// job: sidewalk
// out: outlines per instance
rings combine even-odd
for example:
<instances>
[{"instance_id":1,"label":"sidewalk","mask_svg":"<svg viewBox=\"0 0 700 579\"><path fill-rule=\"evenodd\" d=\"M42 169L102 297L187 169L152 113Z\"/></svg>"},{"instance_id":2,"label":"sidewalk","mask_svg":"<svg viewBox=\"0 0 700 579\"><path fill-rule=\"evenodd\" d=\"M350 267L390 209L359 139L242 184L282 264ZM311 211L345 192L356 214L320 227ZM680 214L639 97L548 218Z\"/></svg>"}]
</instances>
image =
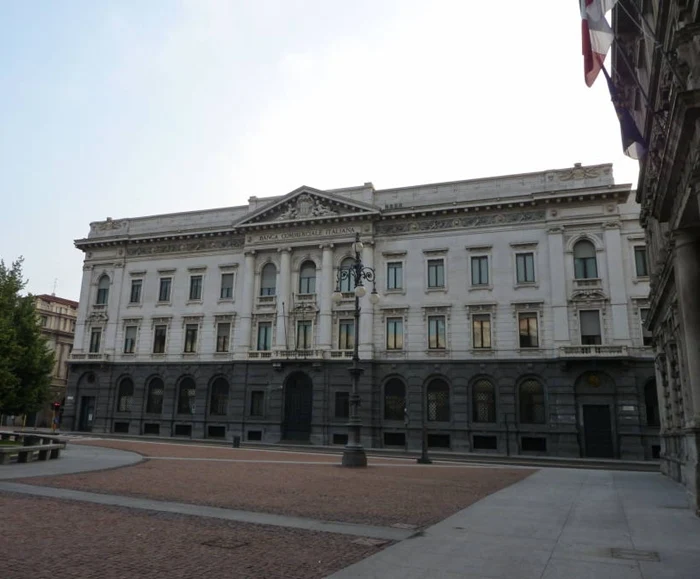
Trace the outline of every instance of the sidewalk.
<instances>
[{"instance_id":1,"label":"sidewalk","mask_svg":"<svg viewBox=\"0 0 700 579\"><path fill-rule=\"evenodd\" d=\"M689 510L683 488L660 474L648 473L566 469L543 469L525 480L491 495L457 514L427 529L422 535L401 542L373 556L332 575L331 579L477 579L481 578L536 579L700 579L700 519Z\"/></svg>"}]
</instances>

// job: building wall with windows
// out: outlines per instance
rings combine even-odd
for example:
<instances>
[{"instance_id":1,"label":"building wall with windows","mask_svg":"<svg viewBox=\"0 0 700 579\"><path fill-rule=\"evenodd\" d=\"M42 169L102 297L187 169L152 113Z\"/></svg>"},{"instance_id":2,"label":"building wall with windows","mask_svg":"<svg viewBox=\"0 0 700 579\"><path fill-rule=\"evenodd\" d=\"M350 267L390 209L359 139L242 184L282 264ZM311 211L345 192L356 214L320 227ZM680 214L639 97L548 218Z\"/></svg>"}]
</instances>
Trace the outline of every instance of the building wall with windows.
<instances>
[{"instance_id":1,"label":"building wall with windows","mask_svg":"<svg viewBox=\"0 0 700 579\"><path fill-rule=\"evenodd\" d=\"M654 379L651 349L641 321L648 307L645 244L629 185L614 185L611 165L576 167L561 170L383 190L371 185L323 192L306 186L268 201L254 198L245 207L92 223L89 236L75 243L86 255L70 385L76 403L70 410L75 429L268 441L307 440L317 444L344 444L351 386L348 365L356 344L364 371L361 382L363 433L366 445L419 448L424 418L431 446L459 451L532 452L567 456L654 457L658 449L655 403L646 396ZM354 284L346 273L356 257L351 247L357 233L364 245L359 256L375 273L375 280L364 285L381 296L376 306L363 296L356 328Z\"/></svg>"},{"instance_id":2,"label":"building wall with windows","mask_svg":"<svg viewBox=\"0 0 700 579\"><path fill-rule=\"evenodd\" d=\"M36 414L34 421L37 426L42 425L50 426L50 422L52 415L52 404L56 402L63 403L66 392L69 369L68 363L72 350L78 312L78 302L46 294L35 296L35 306L42 335L46 339L48 347L54 352L55 362L51 377L50 398L43 409Z\"/></svg>"},{"instance_id":3,"label":"building wall with windows","mask_svg":"<svg viewBox=\"0 0 700 579\"><path fill-rule=\"evenodd\" d=\"M661 470L687 487L693 510L700 513L700 304L698 290L700 276L700 100L700 0L667 1L629 3L627 11L619 8L612 13L616 39L612 52L612 72L624 105L629 109L648 146L648 154L641 160L636 199L641 205L640 217L649 249L650 301L646 313L648 331L653 335L661 426Z\"/></svg>"}]
</instances>

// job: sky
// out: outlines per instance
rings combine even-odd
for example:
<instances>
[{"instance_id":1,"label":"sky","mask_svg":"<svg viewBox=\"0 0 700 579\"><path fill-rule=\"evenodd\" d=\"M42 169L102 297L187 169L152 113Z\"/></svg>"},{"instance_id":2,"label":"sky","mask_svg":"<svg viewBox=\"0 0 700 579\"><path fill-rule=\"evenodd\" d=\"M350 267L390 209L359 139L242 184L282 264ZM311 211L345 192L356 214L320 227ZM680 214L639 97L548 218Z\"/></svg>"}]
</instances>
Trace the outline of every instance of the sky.
<instances>
[{"instance_id":1,"label":"sky","mask_svg":"<svg viewBox=\"0 0 700 579\"><path fill-rule=\"evenodd\" d=\"M638 163L622 155L619 125L602 75L591 89L584 86L578 2L541 0L535 4L514 0L487 2L456 0L99 0L34 1L8 0L0 3L0 258L8 263L22 255L28 291L79 299L83 255L72 242L87 235L91 221L246 204L249 197L283 195L302 185L325 189L355 186L371 181L377 189L569 167L575 164L613 163L616 183L637 183Z\"/></svg>"}]
</instances>

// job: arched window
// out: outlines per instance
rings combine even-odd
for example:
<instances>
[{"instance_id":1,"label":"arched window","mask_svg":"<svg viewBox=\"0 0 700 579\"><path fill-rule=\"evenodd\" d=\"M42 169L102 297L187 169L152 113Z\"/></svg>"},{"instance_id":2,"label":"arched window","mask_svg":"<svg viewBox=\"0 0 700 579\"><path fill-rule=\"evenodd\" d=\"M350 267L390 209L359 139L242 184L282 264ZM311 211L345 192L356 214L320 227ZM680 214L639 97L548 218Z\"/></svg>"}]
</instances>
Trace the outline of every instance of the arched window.
<instances>
[{"instance_id":1,"label":"arched window","mask_svg":"<svg viewBox=\"0 0 700 579\"><path fill-rule=\"evenodd\" d=\"M108 300L110 281L109 277L106 275L104 275L99 278L97 289L96 305L107 305Z\"/></svg>"},{"instance_id":2,"label":"arched window","mask_svg":"<svg viewBox=\"0 0 700 579\"><path fill-rule=\"evenodd\" d=\"M386 384L384 388L384 420L404 420L404 410L406 406L406 395L404 382L397 378L391 378Z\"/></svg>"},{"instance_id":3,"label":"arched window","mask_svg":"<svg viewBox=\"0 0 700 579\"><path fill-rule=\"evenodd\" d=\"M211 416L212 415L226 416L227 412L229 385L227 381L223 378L219 377L213 383L211 387L209 411Z\"/></svg>"},{"instance_id":4,"label":"arched window","mask_svg":"<svg viewBox=\"0 0 700 579\"><path fill-rule=\"evenodd\" d=\"M268 263L262 268L261 277L260 296L272 296L276 295L276 268L274 264Z\"/></svg>"},{"instance_id":5,"label":"arched window","mask_svg":"<svg viewBox=\"0 0 700 579\"><path fill-rule=\"evenodd\" d=\"M117 412L130 412L132 409L132 403L134 392L134 382L129 378L123 378L119 384L117 402Z\"/></svg>"},{"instance_id":6,"label":"arched window","mask_svg":"<svg viewBox=\"0 0 700 579\"><path fill-rule=\"evenodd\" d=\"M305 261L300 268L299 289L299 294L316 294L316 265L311 261Z\"/></svg>"},{"instance_id":7,"label":"arched window","mask_svg":"<svg viewBox=\"0 0 700 579\"><path fill-rule=\"evenodd\" d=\"M576 279L598 278L596 258L596 250L594 244L588 240L580 240L574 246L574 266Z\"/></svg>"},{"instance_id":8,"label":"arched window","mask_svg":"<svg viewBox=\"0 0 700 579\"><path fill-rule=\"evenodd\" d=\"M351 268L354 264L354 259L348 257L344 259L341 263L340 268L341 271L347 271L349 275L341 277L339 286L340 292L346 293L354 291L354 279L350 272Z\"/></svg>"},{"instance_id":9,"label":"arched window","mask_svg":"<svg viewBox=\"0 0 700 579\"><path fill-rule=\"evenodd\" d=\"M480 379L474 383L472 394L473 416L473 421L481 423L491 423L496 422L495 389L492 383L488 380L484 379Z\"/></svg>"},{"instance_id":10,"label":"arched window","mask_svg":"<svg viewBox=\"0 0 700 579\"><path fill-rule=\"evenodd\" d=\"M542 384L536 380L532 379L528 379L521 383L519 390L520 414L520 422L523 424L545 424L545 411L544 390Z\"/></svg>"},{"instance_id":11,"label":"arched window","mask_svg":"<svg viewBox=\"0 0 700 579\"><path fill-rule=\"evenodd\" d=\"M162 379L158 377L155 377L149 381L148 387L146 409L146 413L155 414L161 414L162 410L164 393L164 384Z\"/></svg>"},{"instance_id":12,"label":"arched window","mask_svg":"<svg viewBox=\"0 0 700 579\"><path fill-rule=\"evenodd\" d=\"M449 386L443 379L434 379L427 385L427 418L429 421L450 422L450 411Z\"/></svg>"},{"instance_id":13,"label":"arched window","mask_svg":"<svg viewBox=\"0 0 700 579\"><path fill-rule=\"evenodd\" d=\"M660 420L658 398L655 380L652 379L645 384L644 393L646 412L647 426L654 427L660 427Z\"/></svg>"},{"instance_id":14,"label":"arched window","mask_svg":"<svg viewBox=\"0 0 700 579\"><path fill-rule=\"evenodd\" d=\"M183 379L180 383L178 395L177 412L179 414L194 414L195 410L195 400L196 386L194 380L188 377Z\"/></svg>"}]
</instances>

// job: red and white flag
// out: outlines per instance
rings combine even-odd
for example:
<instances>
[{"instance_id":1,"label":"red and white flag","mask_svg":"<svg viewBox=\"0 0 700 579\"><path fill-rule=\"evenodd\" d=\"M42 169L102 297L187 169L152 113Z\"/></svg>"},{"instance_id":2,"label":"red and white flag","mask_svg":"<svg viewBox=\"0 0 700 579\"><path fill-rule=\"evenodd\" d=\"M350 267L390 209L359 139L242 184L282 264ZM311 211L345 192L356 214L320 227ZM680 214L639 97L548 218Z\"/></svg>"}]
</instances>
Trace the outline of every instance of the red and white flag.
<instances>
[{"instance_id":1,"label":"red and white flag","mask_svg":"<svg viewBox=\"0 0 700 579\"><path fill-rule=\"evenodd\" d=\"M582 20L582 50L584 58L584 67L585 81L588 87L593 85L602 67L608 51L614 39L614 34L604 15L613 8L618 0L580 0L580 4Z\"/></svg>"}]
</instances>

